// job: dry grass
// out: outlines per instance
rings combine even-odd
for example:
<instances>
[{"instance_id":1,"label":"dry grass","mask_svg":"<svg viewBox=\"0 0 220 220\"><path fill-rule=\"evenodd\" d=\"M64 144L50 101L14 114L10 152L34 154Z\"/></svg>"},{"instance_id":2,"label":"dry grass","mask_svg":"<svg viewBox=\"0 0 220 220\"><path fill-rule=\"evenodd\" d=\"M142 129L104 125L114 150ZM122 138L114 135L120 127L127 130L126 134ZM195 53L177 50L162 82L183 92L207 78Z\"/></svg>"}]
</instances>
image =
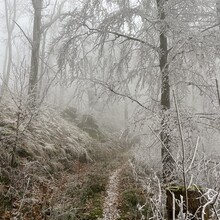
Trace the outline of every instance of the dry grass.
<instances>
[{"instance_id":1,"label":"dry grass","mask_svg":"<svg viewBox=\"0 0 220 220\"><path fill-rule=\"evenodd\" d=\"M60 112L47 106L42 106L38 112L28 112L25 106L20 105L19 108L15 103L7 102L0 103L0 198L0 213L1 219L10 219L13 217L21 219L67 219L77 213L78 208L85 208L76 203L73 204L73 199L70 192L73 185L76 184L77 188L81 183L85 189L89 188L89 177L88 173L99 173L96 163L101 162L103 167L104 161L110 161L120 150L120 146L110 138L103 143L91 138L87 133L82 130L75 124L66 120L60 116ZM16 162L14 168L11 165L12 152L15 146L15 152ZM98 182L97 175L93 178L99 185L103 180ZM79 197L87 192L82 190L81 194L75 195ZM103 178L107 172L102 171ZM85 205L90 205L86 201ZM91 170L93 166L93 172Z\"/></svg>"}]
</instances>

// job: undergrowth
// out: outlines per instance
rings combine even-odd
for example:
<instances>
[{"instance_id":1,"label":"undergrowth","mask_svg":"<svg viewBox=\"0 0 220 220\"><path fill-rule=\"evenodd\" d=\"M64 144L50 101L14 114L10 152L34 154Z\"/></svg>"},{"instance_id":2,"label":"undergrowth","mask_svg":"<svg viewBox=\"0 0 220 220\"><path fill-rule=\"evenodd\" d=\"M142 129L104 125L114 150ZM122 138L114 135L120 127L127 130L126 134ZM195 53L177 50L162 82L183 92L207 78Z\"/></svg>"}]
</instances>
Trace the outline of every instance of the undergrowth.
<instances>
[{"instance_id":1,"label":"undergrowth","mask_svg":"<svg viewBox=\"0 0 220 220\"><path fill-rule=\"evenodd\" d=\"M89 220L96 219L102 216L102 206L106 187L108 179L109 172L106 166L102 166L104 165L99 163L92 166L85 170L79 175L74 178L67 187L65 195L71 198L71 207L79 207L75 214L75 219Z\"/></svg>"},{"instance_id":2,"label":"undergrowth","mask_svg":"<svg viewBox=\"0 0 220 220\"><path fill-rule=\"evenodd\" d=\"M26 220L33 219L55 219L59 220L72 219L96 219L102 215L102 204L109 170L112 168L106 164L111 163L115 155L122 151L117 142L110 139L103 143L93 139L76 125L74 121L69 122L62 118L56 110L51 108L45 109L43 106L36 115L30 115L23 107L18 110L24 115L17 124L18 117L16 117L18 109L11 103L4 103L0 105L0 202L0 219L22 219ZM11 167L12 149L16 160Z\"/></svg>"},{"instance_id":3,"label":"undergrowth","mask_svg":"<svg viewBox=\"0 0 220 220\"><path fill-rule=\"evenodd\" d=\"M122 173L120 180L120 193L119 204L120 216L119 220L130 220L141 219L144 215L147 220L150 215L151 211L150 207L148 203L148 198L147 198L141 185L135 180L131 166L127 166L125 170Z\"/></svg>"}]
</instances>

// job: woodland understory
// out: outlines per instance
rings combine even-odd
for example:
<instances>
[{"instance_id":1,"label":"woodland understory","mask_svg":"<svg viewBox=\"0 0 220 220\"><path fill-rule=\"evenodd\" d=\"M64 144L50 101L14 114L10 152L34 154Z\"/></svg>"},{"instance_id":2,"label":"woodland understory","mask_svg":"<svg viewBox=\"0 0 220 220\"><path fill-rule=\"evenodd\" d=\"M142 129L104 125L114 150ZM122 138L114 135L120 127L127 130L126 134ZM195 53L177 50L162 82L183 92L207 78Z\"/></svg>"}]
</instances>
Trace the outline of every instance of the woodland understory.
<instances>
[{"instance_id":1,"label":"woodland understory","mask_svg":"<svg viewBox=\"0 0 220 220\"><path fill-rule=\"evenodd\" d=\"M168 184L163 182L163 176L160 162L156 159L158 155L153 148L161 142L154 143L158 137L151 135L146 138L144 143L140 143L132 136L122 136L125 134L111 132L115 130L110 128L108 124L100 124L90 115L81 114L71 107L61 110L47 106L43 106L33 115L29 112L17 108L15 103L3 100L1 106L0 122L1 146L0 199L1 203L0 210L1 219L82 219L86 220L95 219L103 220L118 219L128 220L141 219L167 219L166 196L167 188L180 191L184 188L183 178L187 178L189 198L192 192L199 190L199 197L202 201L198 206L209 207L210 219L218 219L219 195L218 191L219 183L219 164L217 155L206 156L203 152L199 152L199 137L195 146L187 155L186 170L183 177L182 170L182 164L177 162L178 169L177 176ZM178 219L185 219L184 213L180 212ZM178 201L178 207L185 206Z\"/></svg>"},{"instance_id":2,"label":"woodland understory","mask_svg":"<svg viewBox=\"0 0 220 220\"><path fill-rule=\"evenodd\" d=\"M220 219L220 94L220 0L28 0L0 0L0 46L2 53L0 62L0 219L11 220L47 219L64 220L70 219L89 220L187 220L192 219L197 220Z\"/></svg>"}]
</instances>

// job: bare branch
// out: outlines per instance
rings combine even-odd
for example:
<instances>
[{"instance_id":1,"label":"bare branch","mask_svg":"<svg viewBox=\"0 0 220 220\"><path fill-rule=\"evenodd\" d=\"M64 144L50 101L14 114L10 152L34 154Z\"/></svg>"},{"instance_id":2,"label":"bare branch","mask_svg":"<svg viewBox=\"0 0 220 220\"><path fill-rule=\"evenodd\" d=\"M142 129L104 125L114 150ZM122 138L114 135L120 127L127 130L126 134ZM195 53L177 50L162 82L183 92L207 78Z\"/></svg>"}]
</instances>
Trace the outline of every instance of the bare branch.
<instances>
[{"instance_id":1,"label":"bare branch","mask_svg":"<svg viewBox=\"0 0 220 220\"><path fill-rule=\"evenodd\" d=\"M155 113L153 110L145 106L140 102L132 97L126 94L120 93L114 90L110 87L109 86L105 88L109 89L108 90L117 95L123 97L130 99L131 101L136 103L143 108L154 113Z\"/></svg>"},{"instance_id":2,"label":"bare branch","mask_svg":"<svg viewBox=\"0 0 220 220\"><path fill-rule=\"evenodd\" d=\"M152 49L158 52L158 47L156 47L141 39L130 36L120 33L113 31L107 30L103 30L89 27L88 25L84 23L83 26L84 26L90 30L90 31L94 31L99 33L106 34L106 33L111 34L117 36L117 38L122 37L122 38L126 38L128 40L132 40L138 42L142 44L144 44L148 46Z\"/></svg>"},{"instance_id":3,"label":"bare branch","mask_svg":"<svg viewBox=\"0 0 220 220\"><path fill-rule=\"evenodd\" d=\"M52 14L52 16L50 20L51 21L49 21L43 25L42 25L41 29L41 33L42 33L48 28L52 25L63 15L67 16L67 14L61 14L61 11L66 1L67 0L64 0L60 5L56 14L56 15L53 16Z\"/></svg>"},{"instance_id":4,"label":"bare branch","mask_svg":"<svg viewBox=\"0 0 220 220\"><path fill-rule=\"evenodd\" d=\"M24 35L26 39L27 39L31 46L32 48L33 46L33 42L32 41L26 34L19 24L15 21L14 22Z\"/></svg>"}]
</instances>

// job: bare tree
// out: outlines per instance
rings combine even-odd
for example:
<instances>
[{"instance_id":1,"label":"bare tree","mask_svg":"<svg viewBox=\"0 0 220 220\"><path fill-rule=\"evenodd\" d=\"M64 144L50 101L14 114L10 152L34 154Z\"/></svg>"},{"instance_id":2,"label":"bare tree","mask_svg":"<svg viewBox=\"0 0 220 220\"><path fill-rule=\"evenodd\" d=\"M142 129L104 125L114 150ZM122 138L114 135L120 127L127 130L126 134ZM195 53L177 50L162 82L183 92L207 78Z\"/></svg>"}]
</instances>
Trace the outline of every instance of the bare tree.
<instances>
[{"instance_id":1,"label":"bare tree","mask_svg":"<svg viewBox=\"0 0 220 220\"><path fill-rule=\"evenodd\" d=\"M5 50L5 54L3 72L3 81L1 89L1 98L3 97L5 92L8 88L8 87L10 76L12 61L12 34L15 26L15 22L17 14L17 5L16 0L13 1L13 5L11 5L10 1L5 0L4 2L5 8L5 14L7 33L7 42Z\"/></svg>"},{"instance_id":2,"label":"bare tree","mask_svg":"<svg viewBox=\"0 0 220 220\"><path fill-rule=\"evenodd\" d=\"M37 88L38 82L38 78L39 58L40 45L41 37L41 23L42 15L41 15L43 4L43 0L32 0L32 2L34 10L34 15L33 34L32 46L31 59L31 64L29 80L29 84L28 93L31 106L35 106L36 105L37 97L37 93L38 89Z\"/></svg>"},{"instance_id":3,"label":"bare tree","mask_svg":"<svg viewBox=\"0 0 220 220\"><path fill-rule=\"evenodd\" d=\"M182 97L186 96L188 91L188 86L193 86L207 98L211 100L215 99L215 91L211 83L211 79L214 74L214 63L212 58L215 52L215 45L217 41L213 41L213 35L215 35L213 23L216 19L213 21L209 16L201 15L201 9L205 8L205 12L210 15L211 11L206 5L213 6L213 2L189 1L174 1L170 0L144 1L131 1L127 0L121 1L112 1L106 4L104 1L87 0L83 6L73 12L69 16L59 39L62 43L58 59L62 76L70 82L77 82L81 92L88 86L88 82L96 83L99 87L98 91L104 92L100 87L104 88L110 97L110 92L120 97L125 97L138 104L142 108L150 114L155 112L160 120L159 124L161 125L159 134L162 145L161 152L163 177L166 182L175 168L174 160L172 154L174 143L172 143L172 118L176 118L172 114L170 92L170 87L173 86ZM88 62L93 62L92 75L88 73ZM149 104L153 99L158 107L153 109ZM160 95L158 96L158 86L160 89ZM132 88L130 93L126 88ZM200 103L204 103L203 99Z\"/></svg>"},{"instance_id":4,"label":"bare tree","mask_svg":"<svg viewBox=\"0 0 220 220\"><path fill-rule=\"evenodd\" d=\"M160 104L161 102L162 111L165 112L170 109L170 89L169 74L168 53L168 46L167 31L166 16L165 8L164 4L167 2L163 0L157 0L157 4L159 20L160 24L159 32L159 46L160 50L159 57L159 62L161 74L161 97ZM169 129L166 123L166 119L164 114L163 117L162 122L161 141L163 142L161 151L163 168L163 179L167 182L166 178L170 178L170 177L175 169L175 163L172 157L171 152L170 141L171 143Z\"/></svg>"},{"instance_id":5,"label":"bare tree","mask_svg":"<svg viewBox=\"0 0 220 220\"><path fill-rule=\"evenodd\" d=\"M217 17L218 27L220 24L220 1L218 0L216 0L216 5Z\"/></svg>"},{"instance_id":6,"label":"bare tree","mask_svg":"<svg viewBox=\"0 0 220 220\"><path fill-rule=\"evenodd\" d=\"M50 14L48 19L44 19L47 21L43 22L42 23L41 32L42 36L41 43L42 44L40 54L40 62L39 77L38 94L39 98L43 98L45 91L41 91L45 89L44 87L43 89L43 81L46 85L46 78L44 77L48 71L48 69L47 64L48 66L47 60L51 58L50 57L51 51L47 48L48 44L48 41L50 44L50 40L48 38L49 33L50 35L50 31L55 32L56 27L53 28L57 21L64 16L65 16L62 12L63 7L66 1L67 0L62 1L59 5L58 1L59 2L58 0L55 0L52 11L52 13ZM54 34L51 35L54 36ZM46 53L47 51L47 55Z\"/></svg>"},{"instance_id":7,"label":"bare tree","mask_svg":"<svg viewBox=\"0 0 220 220\"><path fill-rule=\"evenodd\" d=\"M146 109L150 109L128 93L129 89L128 84L132 83L132 80L137 80L136 91L141 91L144 84L150 92L152 87L146 83L146 79L152 80L147 73L147 65L150 71L149 64L153 66L156 62L153 54L159 57L158 62L160 67L161 89L161 98L160 103L163 114L161 123L162 125L161 139L162 143L162 161L164 178L170 176L174 169L174 161L171 154L170 139L170 134L166 118L167 112L170 108L170 94L169 75L168 52L168 46L166 16L165 7L166 1L162 0L157 0L157 12L154 8L154 13L158 12L158 16L153 15L159 24L159 29L152 28L148 31L154 36L159 36L159 46L154 44L157 42L152 41L152 37L150 37L144 33L140 24L134 21L134 17L143 19L143 28L147 28L147 26L144 12L148 13L146 5L139 2L131 8L131 1L113 2L118 6L119 10L111 12L111 8L107 8L106 13L103 12L105 7L103 3L97 3L99 10L96 15L89 8L93 4L92 1L87 1L84 10L87 10L87 17L93 16L106 16L103 20L95 22L94 20L84 20L76 15L73 15L73 22L67 24L74 26L74 20L80 22L74 27L79 30L80 24L82 28L79 36L85 36L80 44L80 38L68 38L65 44L66 48L76 48L78 44L85 46L83 52L79 52L77 57L70 60L75 64L69 64L72 69L81 71L80 76L85 79L91 78L86 71L82 73L83 68L84 70L86 59L88 62L88 57L84 59L83 66L75 67L82 64L77 58L83 59L85 54L94 49L89 46L83 40L96 36L98 37L90 40L96 43L95 49L99 43L101 51L100 54L96 53L97 62L101 64L107 64L101 72L106 75L107 81L100 80L104 77L102 75L99 80L94 80L106 88L110 91L117 95L129 98L133 101L136 100L136 102ZM68 54L69 49L59 54L66 56L67 62L69 59ZM134 69L130 70L130 62L132 63ZM136 60L138 56L143 56L143 59ZM135 65L133 59L139 64ZM60 62L65 62L61 57ZM148 58L146 51L149 51ZM141 52L136 53L137 49ZM152 72L156 72L153 68ZM96 73L98 72L96 67Z\"/></svg>"}]
</instances>

